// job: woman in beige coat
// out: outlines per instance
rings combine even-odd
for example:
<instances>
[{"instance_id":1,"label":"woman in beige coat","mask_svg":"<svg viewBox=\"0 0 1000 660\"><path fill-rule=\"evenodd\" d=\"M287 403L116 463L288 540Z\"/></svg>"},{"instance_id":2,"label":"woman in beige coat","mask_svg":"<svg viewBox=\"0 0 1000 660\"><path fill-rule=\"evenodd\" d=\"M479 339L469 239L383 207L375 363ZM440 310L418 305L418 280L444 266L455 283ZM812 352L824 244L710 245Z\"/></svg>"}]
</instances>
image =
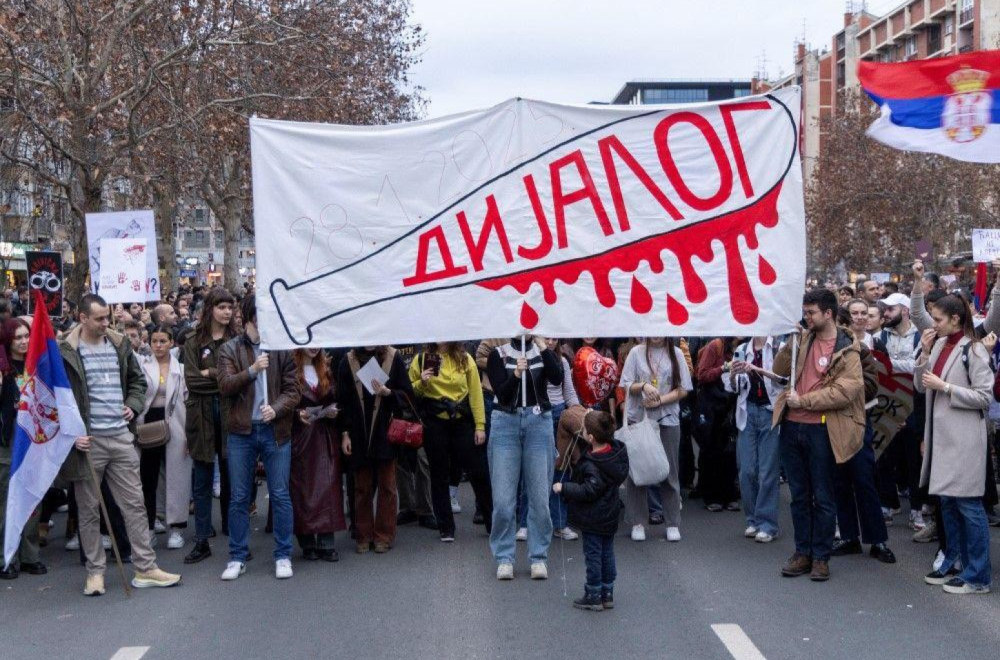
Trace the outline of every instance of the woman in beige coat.
<instances>
[{"instance_id":1,"label":"woman in beige coat","mask_svg":"<svg viewBox=\"0 0 1000 660\"><path fill-rule=\"evenodd\" d=\"M185 545L180 530L187 525L191 492L192 461L187 452L185 428L186 416L185 400L187 395L183 367L172 352L173 342L169 327L162 326L155 328L149 337L153 356L139 358L147 384L144 410L139 419L140 424L166 420L168 428L168 443L159 447L140 450L140 473L150 530L154 529L156 505L156 495L161 467L165 462L166 494L166 523L171 527L167 548L178 549Z\"/></svg>"},{"instance_id":2,"label":"woman in beige coat","mask_svg":"<svg viewBox=\"0 0 1000 660\"><path fill-rule=\"evenodd\" d=\"M985 417L992 395L993 374L988 351L974 339L971 308L963 299L950 294L932 304L933 328L925 331L922 338L922 351L915 368L914 377L916 390L926 395L927 405L921 485L929 487L929 494L940 496L942 517L946 534L945 558L940 568L925 576L926 583L943 586L944 591L955 594L987 593L990 589L991 573L989 554L990 535L982 499L986 475L987 433ZM955 567L960 557L963 569L960 574Z\"/></svg>"}]
</instances>

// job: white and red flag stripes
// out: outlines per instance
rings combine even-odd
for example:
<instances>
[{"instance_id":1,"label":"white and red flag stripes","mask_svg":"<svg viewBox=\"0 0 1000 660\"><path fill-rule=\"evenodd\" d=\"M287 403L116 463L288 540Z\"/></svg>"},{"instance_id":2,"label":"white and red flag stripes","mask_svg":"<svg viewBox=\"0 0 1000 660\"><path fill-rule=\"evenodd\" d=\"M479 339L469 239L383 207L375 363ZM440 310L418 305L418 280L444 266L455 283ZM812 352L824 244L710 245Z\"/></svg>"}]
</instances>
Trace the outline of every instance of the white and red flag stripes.
<instances>
[{"instance_id":1,"label":"white and red flag stripes","mask_svg":"<svg viewBox=\"0 0 1000 660\"><path fill-rule=\"evenodd\" d=\"M798 319L805 273L805 228L798 146L799 90L793 89L716 104L677 106L570 106L518 99L485 110L400 125L366 127L251 120L251 132L259 320L265 343L272 348L418 342L534 333L549 336L760 335L789 331Z\"/></svg>"}]
</instances>

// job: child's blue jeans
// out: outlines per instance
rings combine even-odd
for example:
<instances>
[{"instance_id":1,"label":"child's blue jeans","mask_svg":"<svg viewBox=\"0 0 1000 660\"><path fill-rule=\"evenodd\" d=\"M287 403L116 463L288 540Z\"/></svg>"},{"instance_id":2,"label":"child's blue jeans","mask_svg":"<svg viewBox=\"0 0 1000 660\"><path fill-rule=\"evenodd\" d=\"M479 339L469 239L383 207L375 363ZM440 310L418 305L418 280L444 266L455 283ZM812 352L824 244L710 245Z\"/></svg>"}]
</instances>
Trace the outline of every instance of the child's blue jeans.
<instances>
[{"instance_id":1,"label":"child's blue jeans","mask_svg":"<svg viewBox=\"0 0 1000 660\"><path fill-rule=\"evenodd\" d=\"M611 592L616 576L616 570L614 550L614 535L601 535L588 532L582 532L582 539L586 568L586 589L588 593Z\"/></svg>"}]
</instances>

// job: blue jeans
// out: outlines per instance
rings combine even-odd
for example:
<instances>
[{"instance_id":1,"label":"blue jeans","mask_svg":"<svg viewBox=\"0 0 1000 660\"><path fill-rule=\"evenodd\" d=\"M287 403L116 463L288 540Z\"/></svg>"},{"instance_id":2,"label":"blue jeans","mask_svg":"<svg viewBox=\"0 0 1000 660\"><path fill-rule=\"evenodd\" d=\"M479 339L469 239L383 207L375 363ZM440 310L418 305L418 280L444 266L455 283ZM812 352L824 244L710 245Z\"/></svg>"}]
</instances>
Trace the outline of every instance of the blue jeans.
<instances>
[{"instance_id":1,"label":"blue jeans","mask_svg":"<svg viewBox=\"0 0 1000 660\"><path fill-rule=\"evenodd\" d=\"M616 578L616 566L614 550L614 535L600 535L587 532L582 532L582 539L583 549L586 567L586 583L585 588L588 594L608 593L613 589L613 585Z\"/></svg>"},{"instance_id":2,"label":"blue jeans","mask_svg":"<svg viewBox=\"0 0 1000 660\"><path fill-rule=\"evenodd\" d=\"M273 516L273 532L275 540L274 560L291 558L293 519L289 488L291 443L277 444L272 425L254 422L250 435L230 433L227 439L227 452L232 494L229 513L229 545L231 561L245 562L248 554L250 500L258 457L262 460L266 474L270 506Z\"/></svg>"},{"instance_id":3,"label":"blue jeans","mask_svg":"<svg viewBox=\"0 0 1000 660\"><path fill-rule=\"evenodd\" d=\"M779 478L779 430L772 427L772 411L763 406L748 402L747 407L748 416L745 428L740 432L737 442L737 460L742 501L747 524L773 536L778 534Z\"/></svg>"},{"instance_id":4,"label":"blue jeans","mask_svg":"<svg viewBox=\"0 0 1000 660\"><path fill-rule=\"evenodd\" d=\"M781 424L780 437L781 458L788 481L791 497L791 510L796 551L815 560L828 561L834 538L836 523L836 508L834 490L834 475L835 461L826 426L822 424L806 424L786 421Z\"/></svg>"},{"instance_id":5,"label":"blue jeans","mask_svg":"<svg viewBox=\"0 0 1000 660\"><path fill-rule=\"evenodd\" d=\"M549 509L554 529L562 529L567 526L567 507L561 497L550 490L549 495ZM527 526L528 506L528 499L521 480L518 485L518 525L521 529ZM565 404L559 404L552 407L553 431L557 436L559 420L563 412L566 408ZM563 475L561 471L555 470L552 483L558 483ZM554 453L554 457L557 463L558 460ZM554 445L553 452L557 451Z\"/></svg>"},{"instance_id":6,"label":"blue jeans","mask_svg":"<svg viewBox=\"0 0 1000 660\"><path fill-rule=\"evenodd\" d=\"M949 570L960 557L964 568L958 577L968 584L975 586L989 586L991 582L991 565L989 555L990 533L981 497L953 497L941 495L940 502L942 516L946 532L947 544L944 562L940 570L944 572Z\"/></svg>"},{"instance_id":7,"label":"blue jeans","mask_svg":"<svg viewBox=\"0 0 1000 660\"><path fill-rule=\"evenodd\" d=\"M491 550L498 563L513 563L515 558L517 522L517 488L519 480L523 479L528 502L528 549L531 562L545 562L553 531L548 505L554 467L554 440L551 412L535 415L531 409L519 409L513 414L498 410L492 411L491 436L488 446L490 476L493 492L493 524L490 540Z\"/></svg>"}]
</instances>

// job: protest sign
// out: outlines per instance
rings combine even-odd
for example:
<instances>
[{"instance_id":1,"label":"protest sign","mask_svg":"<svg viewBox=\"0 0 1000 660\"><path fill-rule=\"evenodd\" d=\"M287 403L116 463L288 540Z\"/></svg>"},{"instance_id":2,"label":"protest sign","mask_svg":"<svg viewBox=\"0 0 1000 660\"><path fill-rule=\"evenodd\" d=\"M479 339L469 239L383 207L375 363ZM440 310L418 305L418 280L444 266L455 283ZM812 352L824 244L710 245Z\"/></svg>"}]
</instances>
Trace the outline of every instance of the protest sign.
<instances>
[{"instance_id":1,"label":"protest sign","mask_svg":"<svg viewBox=\"0 0 1000 660\"><path fill-rule=\"evenodd\" d=\"M100 248L100 240L107 239L143 238L147 239L145 273L142 279L142 295L137 295L130 299L135 302L160 300L161 296L157 256L154 215L152 210L137 210L131 211L86 214L86 220L89 260L91 275L91 292L105 294L100 288L102 263Z\"/></svg>"},{"instance_id":2,"label":"protest sign","mask_svg":"<svg viewBox=\"0 0 1000 660\"><path fill-rule=\"evenodd\" d=\"M797 88L716 104L673 106L568 106L516 98L490 109L395 126L343 126L251 119L251 137L259 319L263 341L271 348L397 343L535 334L558 337L664 335L762 335L788 332L799 318L805 274L805 236L801 171L797 149L800 95Z\"/></svg>"},{"instance_id":3,"label":"protest sign","mask_svg":"<svg viewBox=\"0 0 1000 660\"><path fill-rule=\"evenodd\" d=\"M33 314L34 296L32 292L36 290L40 292L45 303L47 311L50 317L62 317L63 283L63 270L62 253L50 251L25 251L25 258L29 290L28 303L28 314Z\"/></svg>"},{"instance_id":4,"label":"protest sign","mask_svg":"<svg viewBox=\"0 0 1000 660\"><path fill-rule=\"evenodd\" d=\"M124 303L142 301L145 297L144 283L147 276L146 262L147 256L147 238L127 238L125 239L102 239L99 244L102 263L100 286L100 295L109 303Z\"/></svg>"},{"instance_id":5,"label":"protest sign","mask_svg":"<svg viewBox=\"0 0 1000 660\"><path fill-rule=\"evenodd\" d=\"M973 261L977 263L987 263L1000 258L1000 229L973 229L972 234L972 241Z\"/></svg>"},{"instance_id":6,"label":"protest sign","mask_svg":"<svg viewBox=\"0 0 1000 660\"><path fill-rule=\"evenodd\" d=\"M877 458L883 453L896 434L902 427L914 408L914 396L924 396L920 393L915 394L912 374L894 372L888 355L880 351L873 350L872 355L877 362L879 387L877 404L870 412L871 422L874 430L873 447Z\"/></svg>"}]
</instances>

